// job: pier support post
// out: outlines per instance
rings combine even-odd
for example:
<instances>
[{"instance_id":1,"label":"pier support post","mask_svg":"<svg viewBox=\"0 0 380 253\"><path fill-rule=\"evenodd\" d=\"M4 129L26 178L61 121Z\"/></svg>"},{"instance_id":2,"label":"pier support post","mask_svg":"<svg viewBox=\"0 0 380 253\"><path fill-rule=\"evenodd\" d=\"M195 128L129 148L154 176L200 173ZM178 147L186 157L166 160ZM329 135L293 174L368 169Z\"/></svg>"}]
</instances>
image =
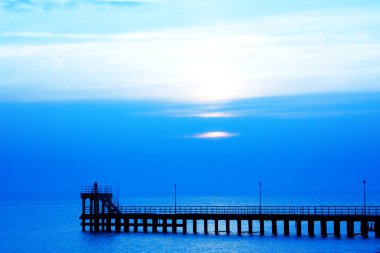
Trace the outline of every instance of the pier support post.
<instances>
[{"instance_id":1,"label":"pier support post","mask_svg":"<svg viewBox=\"0 0 380 253\"><path fill-rule=\"evenodd\" d=\"M134 218L134 233L137 233L138 231L138 218Z\"/></svg>"},{"instance_id":2,"label":"pier support post","mask_svg":"<svg viewBox=\"0 0 380 253\"><path fill-rule=\"evenodd\" d=\"M86 218L85 220L84 216L86 212L86 199L82 197L82 225L81 223L82 227L82 231L84 232L86 231L86 227L85 222L86 224Z\"/></svg>"},{"instance_id":3,"label":"pier support post","mask_svg":"<svg viewBox=\"0 0 380 253\"><path fill-rule=\"evenodd\" d=\"M253 221L252 220L248 220L248 232L251 236L253 233Z\"/></svg>"},{"instance_id":4,"label":"pier support post","mask_svg":"<svg viewBox=\"0 0 380 253\"><path fill-rule=\"evenodd\" d=\"M361 234L363 238L368 238L368 225L366 220L362 220L361 223Z\"/></svg>"},{"instance_id":5,"label":"pier support post","mask_svg":"<svg viewBox=\"0 0 380 253\"><path fill-rule=\"evenodd\" d=\"M99 232L100 230L100 224L99 226L100 222L100 219L98 217L100 216L97 216L99 215L95 216L94 221L94 230L95 232Z\"/></svg>"},{"instance_id":6,"label":"pier support post","mask_svg":"<svg viewBox=\"0 0 380 253\"><path fill-rule=\"evenodd\" d=\"M102 231L105 231L105 219L103 215L102 222ZM102 203L102 214L105 214L105 206L103 202Z\"/></svg>"},{"instance_id":7,"label":"pier support post","mask_svg":"<svg viewBox=\"0 0 380 253\"><path fill-rule=\"evenodd\" d=\"M314 237L314 220L308 220L308 234L310 237Z\"/></svg>"},{"instance_id":8,"label":"pier support post","mask_svg":"<svg viewBox=\"0 0 380 253\"><path fill-rule=\"evenodd\" d=\"M197 234L197 220L195 219L193 219L193 234Z\"/></svg>"},{"instance_id":9,"label":"pier support post","mask_svg":"<svg viewBox=\"0 0 380 253\"><path fill-rule=\"evenodd\" d=\"M264 224L264 220L260 220L260 235L264 235L265 231Z\"/></svg>"},{"instance_id":10,"label":"pier support post","mask_svg":"<svg viewBox=\"0 0 380 253\"><path fill-rule=\"evenodd\" d=\"M94 223L94 230L97 232L99 232L99 219L100 221L99 216L99 202L100 202L98 198L95 198L94 201L94 216L95 214Z\"/></svg>"},{"instance_id":11,"label":"pier support post","mask_svg":"<svg viewBox=\"0 0 380 253\"><path fill-rule=\"evenodd\" d=\"M349 238L353 238L354 236L354 221L348 221L346 222L347 232L347 237Z\"/></svg>"},{"instance_id":12,"label":"pier support post","mask_svg":"<svg viewBox=\"0 0 380 253\"><path fill-rule=\"evenodd\" d=\"M334 220L334 233L335 237L340 237L340 221L338 220Z\"/></svg>"},{"instance_id":13,"label":"pier support post","mask_svg":"<svg viewBox=\"0 0 380 253\"><path fill-rule=\"evenodd\" d=\"M272 220L272 234L273 236L277 236L277 220Z\"/></svg>"},{"instance_id":14,"label":"pier support post","mask_svg":"<svg viewBox=\"0 0 380 253\"><path fill-rule=\"evenodd\" d=\"M83 198L82 196L82 231L86 231L85 221L84 216L86 212L86 198Z\"/></svg>"},{"instance_id":15,"label":"pier support post","mask_svg":"<svg viewBox=\"0 0 380 253\"><path fill-rule=\"evenodd\" d=\"M214 222L215 226L214 224L215 230L215 234L218 235L219 233L219 228L218 224L219 226L218 222L219 224L218 219L215 219Z\"/></svg>"},{"instance_id":16,"label":"pier support post","mask_svg":"<svg viewBox=\"0 0 380 253\"><path fill-rule=\"evenodd\" d=\"M93 230L93 226L94 228L93 223L94 220L93 217L94 212L93 207L93 199L90 198L89 201L90 199L90 212L91 216L90 221L90 229L91 233Z\"/></svg>"},{"instance_id":17,"label":"pier support post","mask_svg":"<svg viewBox=\"0 0 380 253\"><path fill-rule=\"evenodd\" d=\"M107 232L111 232L111 218L107 218L106 221L106 230Z\"/></svg>"},{"instance_id":18,"label":"pier support post","mask_svg":"<svg viewBox=\"0 0 380 253\"><path fill-rule=\"evenodd\" d=\"M148 232L148 229L147 218L143 218L143 232L146 233Z\"/></svg>"},{"instance_id":19,"label":"pier support post","mask_svg":"<svg viewBox=\"0 0 380 253\"><path fill-rule=\"evenodd\" d=\"M320 221L321 229L321 236L323 237L327 237L327 222L326 220L322 220Z\"/></svg>"},{"instance_id":20,"label":"pier support post","mask_svg":"<svg viewBox=\"0 0 380 253\"><path fill-rule=\"evenodd\" d=\"M242 234L242 226L241 222L242 222L239 218L237 221L237 234L240 235Z\"/></svg>"},{"instance_id":21,"label":"pier support post","mask_svg":"<svg viewBox=\"0 0 380 253\"><path fill-rule=\"evenodd\" d=\"M82 214L85 214L86 208L86 204L85 206L86 200L85 198L82 198Z\"/></svg>"},{"instance_id":22,"label":"pier support post","mask_svg":"<svg viewBox=\"0 0 380 253\"><path fill-rule=\"evenodd\" d=\"M85 220L86 219L82 218L82 225L81 223L82 227L82 231L85 232L86 231Z\"/></svg>"},{"instance_id":23,"label":"pier support post","mask_svg":"<svg viewBox=\"0 0 380 253\"><path fill-rule=\"evenodd\" d=\"M230 220L228 219L226 219L226 231L227 235L230 235Z\"/></svg>"},{"instance_id":24,"label":"pier support post","mask_svg":"<svg viewBox=\"0 0 380 253\"><path fill-rule=\"evenodd\" d=\"M207 234L208 234L208 220L206 219L204 219L204 233Z\"/></svg>"},{"instance_id":25,"label":"pier support post","mask_svg":"<svg viewBox=\"0 0 380 253\"><path fill-rule=\"evenodd\" d=\"M375 235L378 239L380 236L380 220L376 220L374 223L374 227Z\"/></svg>"},{"instance_id":26,"label":"pier support post","mask_svg":"<svg viewBox=\"0 0 380 253\"><path fill-rule=\"evenodd\" d=\"M301 236L302 234L302 222L303 221L299 220L294 221L296 222L296 230L297 236Z\"/></svg>"},{"instance_id":27,"label":"pier support post","mask_svg":"<svg viewBox=\"0 0 380 253\"><path fill-rule=\"evenodd\" d=\"M115 232L121 232L121 219L122 218L119 217L115 218Z\"/></svg>"},{"instance_id":28,"label":"pier support post","mask_svg":"<svg viewBox=\"0 0 380 253\"><path fill-rule=\"evenodd\" d=\"M188 220L184 219L182 221L183 225L182 223L183 231L182 230L183 234L187 234L187 221Z\"/></svg>"},{"instance_id":29,"label":"pier support post","mask_svg":"<svg viewBox=\"0 0 380 253\"><path fill-rule=\"evenodd\" d=\"M162 227L163 229L163 233L167 233L167 219L165 218L161 221L163 221Z\"/></svg>"},{"instance_id":30,"label":"pier support post","mask_svg":"<svg viewBox=\"0 0 380 253\"><path fill-rule=\"evenodd\" d=\"M93 205L93 199L91 198L89 198L90 204L90 208L89 212L90 214L94 214Z\"/></svg>"},{"instance_id":31,"label":"pier support post","mask_svg":"<svg viewBox=\"0 0 380 253\"><path fill-rule=\"evenodd\" d=\"M129 219L130 218L126 217L124 219L124 232L129 232Z\"/></svg>"},{"instance_id":32,"label":"pier support post","mask_svg":"<svg viewBox=\"0 0 380 253\"><path fill-rule=\"evenodd\" d=\"M157 220L157 218L153 218L152 221L152 231L153 233L157 233L158 218Z\"/></svg>"},{"instance_id":33,"label":"pier support post","mask_svg":"<svg viewBox=\"0 0 380 253\"><path fill-rule=\"evenodd\" d=\"M172 220L172 233L177 233L177 219L175 218L173 219Z\"/></svg>"},{"instance_id":34,"label":"pier support post","mask_svg":"<svg viewBox=\"0 0 380 253\"><path fill-rule=\"evenodd\" d=\"M289 234L289 220L284 220L284 234L285 236L289 236L290 232Z\"/></svg>"}]
</instances>

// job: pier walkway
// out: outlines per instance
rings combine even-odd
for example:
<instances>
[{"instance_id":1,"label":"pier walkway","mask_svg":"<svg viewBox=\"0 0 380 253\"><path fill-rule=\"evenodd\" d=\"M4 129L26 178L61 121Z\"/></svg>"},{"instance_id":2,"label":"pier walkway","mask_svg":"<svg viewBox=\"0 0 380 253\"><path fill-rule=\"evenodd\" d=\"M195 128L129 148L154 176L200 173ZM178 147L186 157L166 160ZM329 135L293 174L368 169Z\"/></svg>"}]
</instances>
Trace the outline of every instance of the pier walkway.
<instances>
[{"instance_id":1,"label":"pier walkway","mask_svg":"<svg viewBox=\"0 0 380 253\"><path fill-rule=\"evenodd\" d=\"M106 186L95 187L91 186L86 186L81 189L82 208L81 221L82 231L86 230L98 232L102 231L158 233L198 233L199 227L202 227L202 231L205 235L212 231L216 234L222 233L231 234L235 230L237 235L258 233L263 236L266 228L270 227L272 235L278 235L278 224L282 225L284 236L290 235L290 223L295 223L296 236L302 236L302 224L307 222L307 233L310 237L315 236L315 225L318 224L321 237L327 237L329 233L327 225L330 221L333 225L333 233L335 237L341 237L341 223L345 223L346 235L351 238L359 234L364 238L368 237L369 231L373 231L376 237L380 238L380 206L260 206L131 206L117 206L112 199L112 187ZM358 234L355 229L355 225L361 226ZM258 231L254 230L256 222ZM234 230L230 227L234 225Z\"/></svg>"}]
</instances>

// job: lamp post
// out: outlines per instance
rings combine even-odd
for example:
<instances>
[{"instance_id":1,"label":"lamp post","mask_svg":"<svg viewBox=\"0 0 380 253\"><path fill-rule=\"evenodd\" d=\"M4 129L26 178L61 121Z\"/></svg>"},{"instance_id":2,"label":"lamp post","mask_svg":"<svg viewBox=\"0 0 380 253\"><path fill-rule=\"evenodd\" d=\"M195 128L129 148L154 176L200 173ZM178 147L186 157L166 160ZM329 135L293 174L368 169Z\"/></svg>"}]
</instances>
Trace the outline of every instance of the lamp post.
<instances>
[{"instance_id":1,"label":"lamp post","mask_svg":"<svg viewBox=\"0 0 380 253\"><path fill-rule=\"evenodd\" d=\"M261 194L262 194L261 185L262 187L262 182L259 182L259 187L260 189L259 193L260 191L259 198L259 213L261 214L262 199Z\"/></svg>"},{"instance_id":2,"label":"lamp post","mask_svg":"<svg viewBox=\"0 0 380 253\"><path fill-rule=\"evenodd\" d=\"M363 180L363 193L364 207L364 215L366 215L366 180Z\"/></svg>"},{"instance_id":3,"label":"lamp post","mask_svg":"<svg viewBox=\"0 0 380 253\"><path fill-rule=\"evenodd\" d=\"M117 186L117 206L119 209L119 186Z\"/></svg>"},{"instance_id":4,"label":"lamp post","mask_svg":"<svg viewBox=\"0 0 380 253\"><path fill-rule=\"evenodd\" d=\"M177 184L174 184L174 194L175 200L174 198L175 202L174 205L175 203L175 209L174 210L176 215L176 208L177 204L176 197L176 192Z\"/></svg>"}]
</instances>

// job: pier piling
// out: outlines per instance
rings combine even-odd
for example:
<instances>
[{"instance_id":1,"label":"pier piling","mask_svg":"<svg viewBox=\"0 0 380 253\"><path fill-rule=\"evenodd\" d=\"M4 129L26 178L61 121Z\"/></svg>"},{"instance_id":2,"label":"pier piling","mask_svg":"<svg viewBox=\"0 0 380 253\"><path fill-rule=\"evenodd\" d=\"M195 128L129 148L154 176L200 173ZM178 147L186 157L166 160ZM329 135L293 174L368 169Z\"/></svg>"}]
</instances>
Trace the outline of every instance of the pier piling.
<instances>
[{"instance_id":1,"label":"pier piling","mask_svg":"<svg viewBox=\"0 0 380 253\"><path fill-rule=\"evenodd\" d=\"M289 228L289 220L284 220L284 234L285 236L289 236L290 235Z\"/></svg>"},{"instance_id":2,"label":"pier piling","mask_svg":"<svg viewBox=\"0 0 380 253\"><path fill-rule=\"evenodd\" d=\"M297 236L301 236L302 234L301 229L302 221L300 220L296 220L296 228Z\"/></svg>"},{"instance_id":3,"label":"pier piling","mask_svg":"<svg viewBox=\"0 0 380 253\"><path fill-rule=\"evenodd\" d=\"M263 236L265 232L264 227L264 220L260 219L260 235L262 235Z\"/></svg>"},{"instance_id":4,"label":"pier piling","mask_svg":"<svg viewBox=\"0 0 380 253\"><path fill-rule=\"evenodd\" d=\"M277 236L277 220L272 220L272 235Z\"/></svg>"},{"instance_id":5,"label":"pier piling","mask_svg":"<svg viewBox=\"0 0 380 253\"><path fill-rule=\"evenodd\" d=\"M336 238L340 237L341 233L340 235L340 220L334 220L334 233L335 237L338 237Z\"/></svg>"},{"instance_id":6,"label":"pier piling","mask_svg":"<svg viewBox=\"0 0 380 253\"><path fill-rule=\"evenodd\" d=\"M354 236L354 222L350 220L351 221L347 221L346 225L347 233L347 237L349 238L353 238Z\"/></svg>"},{"instance_id":7,"label":"pier piling","mask_svg":"<svg viewBox=\"0 0 380 253\"><path fill-rule=\"evenodd\" d=\"M368 238L368 222L366 220L362 220L361 223L361 234L363 238Z\"/></svg>"},{"instance_id":8,"label":"pier piling","mask_svg":"<svg viewBox=\"0 0 380 253\"><path fill-rule=\"evenodd\" d=\"M314 235L314 220L308 220L308 235L311 237L315 236Z\"/></svg>"},{"instance_id":9,"label":"pier piling","mask_svg":"<svg viewBox=\"0 0 380 253\"><path fill-rule=\"evenodd\" d=\"M230 235L230 220L228 219L226 219L226 234L229 235Z\"/></svg>"}]
</instances>

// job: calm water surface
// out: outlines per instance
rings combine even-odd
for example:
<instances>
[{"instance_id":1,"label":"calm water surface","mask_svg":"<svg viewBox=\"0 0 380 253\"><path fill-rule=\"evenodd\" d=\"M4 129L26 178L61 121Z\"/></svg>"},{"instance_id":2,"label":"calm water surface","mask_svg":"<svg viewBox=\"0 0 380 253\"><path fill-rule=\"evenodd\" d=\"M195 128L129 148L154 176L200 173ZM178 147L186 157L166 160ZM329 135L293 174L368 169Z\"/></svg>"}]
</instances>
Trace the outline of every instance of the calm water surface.
<instances>
[{"instance_id":1,"label":"calm water surface","mask_svg":"<svg viewBox=\"0 0 380 253\"><path fill-rule=\"evenodd\" d=\"M200 233L196 235L169 234L99 233L85 233L81 232L79 217L81 211L80 197L78 195L57 199L42 197L36 199L2 198L0 202L0 253L15 252L105 252L109 253L118 252L269 252L380 252L380 239L373 238L363 239L359 236L354 239L347 239L344 234L340 239L335 239L332 234L327 238L321 238L316 223L316 237L308 238L306 223L303 227L303 237L295 237L294 224L291 224L291 237L282 236L282 226L280 222L278 228L280 235L274 238L270 233L270 223L266 228L266 234L263 238L256 234L252 236L246 234L239 236L221 234L217 236L212 234L205 236ZM269 197L264 201L263 205L362 205L362 199L360 195L304 195L304 196L281 195ZM257 199L253 197L234 196L180 196L178 200L179 205L257 205ZM172 205L172 196L162 196L152 197L140 196L120 199L120 202L127 205ZM376 195L368 195L368 205L380 205L380 197ZM342 222L342 233L345 234L345 227ZM242 224L244 232L246 224ZM329 232L333 231L330 225ZM213 228L212 222L209 229ZM219 227L224 227L222 222ZM372 232L369 237L374 237ZM230 227L235 229L234 224ZM357 224L355 230L359 229Z\"/></svg>"}]
</instances>

